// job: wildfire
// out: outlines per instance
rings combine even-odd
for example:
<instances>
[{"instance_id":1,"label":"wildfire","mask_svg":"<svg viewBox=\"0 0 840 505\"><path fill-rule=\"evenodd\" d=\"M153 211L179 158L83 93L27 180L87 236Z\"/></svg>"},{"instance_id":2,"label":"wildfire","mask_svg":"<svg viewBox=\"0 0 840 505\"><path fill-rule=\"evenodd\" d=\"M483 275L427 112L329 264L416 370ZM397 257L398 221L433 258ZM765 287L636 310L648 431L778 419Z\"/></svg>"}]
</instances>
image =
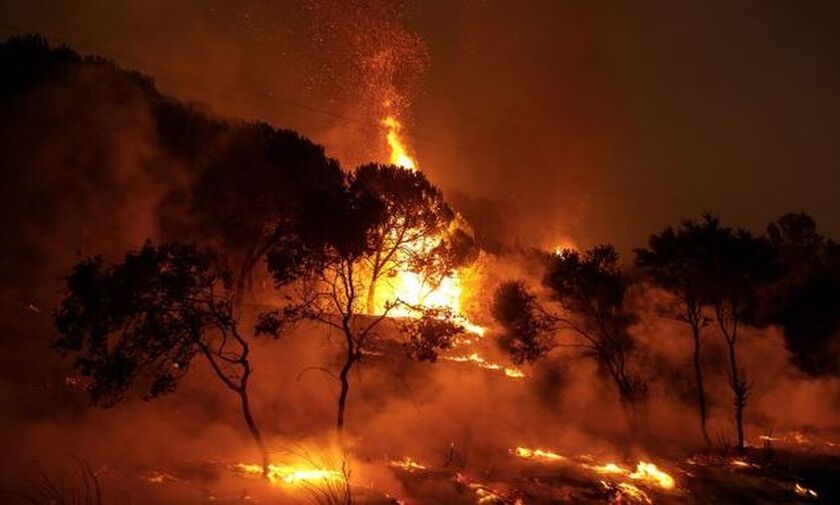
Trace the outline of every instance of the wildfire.
<instances>
[{"instance_id":1,"label":"wildfire","mask_svg":"<svg viewBox=\"0 0 840 505\"><path fill-rule=\"evenodd\" d=\"M524 503L521 499L510 496L502 490L495 489L485 484L476 481L461 473L455 475L455 481L473 492L476 498L476 503L480 505L483 504L499 504L522 505Z\"/></svg>"},{"instance_id":2,"label":"wildfire","mask_svg":"<svg viewBox=\"0 0 840 505\"><path fill-rule=\"evenodd\" d=\"M400 137L400 133L403 127L401 123L394 116L390 115L382 119L382 124L387 128L386 139L391 151L390 162L394 165L402 167L413 171L417 169L417 165L414 159L409 155L406 147Z\"/></svg>"},{"instance_id":3,"label":"wildfire","mask_svg":"<svg viewBox=\"0 0 840 505\"><path fill-rule=\"evenodd\" d=\"M381 289L384 296L381 301L377 301L377 306L384 306L385 301L400 300L411 306L421 306L429 308L446 308L459 316L459 323L469 332L481 336L486 332L484 328L471 322L462 312L461 301L464 291L462 271L445 278L438 284L432 288L425 283L421 275L408 271L402 271L391 279L383 279ZM406 143L401 136L403 125L395 116L389 114L381 121L386 130L385 138L390 149L390 163L408 170L414 171L418 170L418 164L410 154ZM438 237L415 245L417 252L433 249L443 238ZM412 317L411 309L398 308L391 313L397 317Z\"/></svg>"},{"instance_id":4,"label":"wildfire","mask_svg":"<svg viewBox=\"0 0 840 505\"><path fill-rule=\"evenodd\" d=\"M593 460L589 457L577 457L577 463L581 467L601 475L606 475L622 477L634 481L668 490L674 489L676 483L672 476L658 468L655 464L644 461L639 461L634 471L613 462L598 464L588 463ZM557 453L540 449L532 449L522 446L518 446L510 452L520 458L549 462L564 461L569 459Z\"/></svg>"},{"instance_id":5,"label":"wildfire","mask_svg":"<svg viewBox=\"0 0 840 505\"><path fill-rule=\"evenodd\" d=\"M427 467L415 461L409 457L405 457L401 460L392 460L387 463L387 467L399 469L410 472L419 471L425 471Z\"/></svg>"},{"instance_id":6,"label":"wildfire","mask_svg":"<svg viewBox=\"0 0 840 505\"><path fill-rule=\"evenodd\" d=\"M273 484L292 486L307 485L321 485L333 483L343 483L345 479L341 472L333 470L303 466L281 465L269 464L267 479ZM234 468L239 472L254 475L262 475L263 471L262 466L255 464L237 463Z\"/></svg>"},{"instance_id":7,"label":"wildfire","mask_svg":"<svg viewBox=\"0 0 840 505\"><path fill-rule=\"evenodd\" d=\"M629 483L620 483L616 485L601 480L601 484L613 494L608 502L612 504L629 503L653 504L652 499L641 489Z\"/></svg>"},{"instance_id":8,"label":"wildfire","mask_svg":"<svg viewBox=\"0 0 840 505\"><path fill-rule=\"evenodd\" d=\"M465 356L441 356L441 359L449 361L465 363L474 363L481 368L502 371L508 378L524 378L524 374L519 368L506 367L494 362L489 361L482 357L477 353L473 353Z\"/></svg>"},{"instance_id":9,"label":"wildfire","mask_svg":"<svg viewBox=\"0 0 840 505\"><path fill-rule=\"evenodd\" d=\"M538 448L533 449L520 446L511 451L511 452L517 456L524 459L532 459L548 461L556 461L565 460L565 457L556 453L550 451L546 451Z\"/></svg>"},{"instance_id":10,"label":"wildfire","mask_svg":"<svg viewBox=\"0 0 840 505\"><path fill-rule=\"evenodd\" d=\"M674 479L668 474L660 470L655 464L647 462L640 461L637 466L636 471L628 475L632 479L656 484L663 489L673 489L675 485Z\"/></svg>"}]
</instances>

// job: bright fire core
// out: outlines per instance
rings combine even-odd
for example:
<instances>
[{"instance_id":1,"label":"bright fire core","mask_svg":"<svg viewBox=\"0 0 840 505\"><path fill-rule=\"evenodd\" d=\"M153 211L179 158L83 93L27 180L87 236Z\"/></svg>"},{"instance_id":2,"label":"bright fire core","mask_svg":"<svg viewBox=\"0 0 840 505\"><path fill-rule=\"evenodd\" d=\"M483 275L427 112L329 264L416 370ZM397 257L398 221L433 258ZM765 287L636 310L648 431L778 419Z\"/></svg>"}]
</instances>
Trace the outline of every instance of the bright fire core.
<instances>
[{"instance_id":1,"label":"bright fire core","mask_svg":"<svg viewBox=\"0 0 840 505\"><path fill-rule=\"evenodd\" d=\"M460 323L470 332L482 335L485 329L472 323L464 316L461 302L464 291L462 273L458 272L451 276L445 278L432 290L424 283L421 275L410 271L400 271L394 278L381 280L378 287L380 295L376 305L378 310L382 310L386 302L400 300L410 305L431 308L447 308L462 319ZM415 159L410 156L405 140L400 136L404 125L395 117L389 114L381 121L386 129L386 139L390 152L389 163L413 171L419 170ZM398 308L391 313L396 316L411 317L410 310ZM430 243L416 244L418 248L429 249Z\"/></svg>"}]
</instances>

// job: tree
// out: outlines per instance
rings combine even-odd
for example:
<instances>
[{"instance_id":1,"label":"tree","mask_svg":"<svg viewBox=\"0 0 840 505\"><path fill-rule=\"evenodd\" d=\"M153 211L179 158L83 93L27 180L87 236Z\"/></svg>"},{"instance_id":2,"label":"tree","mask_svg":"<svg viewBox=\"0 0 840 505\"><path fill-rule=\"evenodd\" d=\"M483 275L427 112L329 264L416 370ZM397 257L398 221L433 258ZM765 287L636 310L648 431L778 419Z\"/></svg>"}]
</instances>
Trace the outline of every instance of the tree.
<instances>
[{"instance_id":1,"label":"tree","mask_svg":"<svg viewBox=\"0 0 840 505\"><path fill-rule=\"evenodd\" d=\"M383 219L371 229L371 241L372 253L364 258L370 270L366 296L366 310L370 315L377 312L376 290L380 280L395 275L399 272L411 269L421 274L427 292L434 291L444 277L462 262L469 258L469 236L462 232L455 234L452 242L445 240L456 215L445 201L440 190L430 183L422 173L395 166L368 164L358 168L349 184L351 193L374 195L383 205Z\"/></svg>"},{"instance_id":2,"label":"tree","mask_svg":"<svg viewBox=\"0 0 840 505\"><path fill-rule=\"evenodd\" d=\"M56 350L76 355L74 366L90 380L88 390L94 404L109 407L121 401L132 387L145 389L144 399L149 400L174 391L198 355L204 357L218 379L238 397L245 423L259 450L266 475L269 462L267 450L251 411L248 384L252 372L248 343L238 330L229 271L212 251L199 249L192 245L169 243L158 246L147 243L139 251L126 253L122 264L107 265L98 257L78 263L67 280L68 292L55 315L55 324L60 336L54 343Z\"/></svg>"},{"instance_id":3,"label":"tree","mask_svg":"<svg viewBox=\"0 0 840 505\"><path fill-rule=\"evenodd\" d=\"M550 292L550 301L556 305L553 311L540 303L522 282L509 282L501 285L495 293L492 314L505 330L502 342L517 362L532 361L543 356L554 347L565 346L582 348L592 356L615 385L623 405L629 407L645 395L645 385L629 371L628 360L636 345L628 329L635 317L627 307L625 297L630 282L618 267L618 255L612 246L598 246L582 254L572 250L565 250L548 258L543 284ZM579 338L576 342L559 343L552 337L560 331L570 332Z\"/></svg>"},{"instance_id":4,"label":"tree","mask_svg":"<svg viewBox=\"0 0 840 505\"><path fill-rule=\"evenodd\" d=\"M292 131L275 129L264 123L243 123L231 127L217 147L201 160L201 168L191 191L188 213L193 221L185 226L199 230L212 241L220 242L229 255L238 258L239 266L236 281L236 293L241 297L246 286L250 285L253 270L277 242L289 235L297 235L303 222L312 222L311 214L322 215L325 208L332 208L331 199L340 198L345 190L345 175L336 161L325 156L323 148Z\"/></svg>"},{"instance_id":5,"label":"tree","mask_svg":"<svg viewBox=\"0 0 840 505\"><path fill-rule=\"evenodd\" d=\"M776 252L778 270L783 274L763 293L761 318L763 323L780 325L784 331L785 343L794 365L810 375L840 374L836 336L840 330L840 300L836 295L840 290L840 246L818 233L816 222L809 215L799 213L785 215L767 226L767 236Z\"/></svg>"},{"instance_id":6,"label":"tree","mask_svg":"<svg viewBox=\"0 0 840 505\"><path fill-rule=\"evenodd\" d=\"M501 345L511 356L515 363L532 362L544 356L555 346L552 333L554 326L552 322L553 318L545 312L534 294L529 289L524 281L508 281L500 285L494 294L491 312L495 320L501 324L505 331L500 338Z\"/></svg>"},{"instance_id":7,"label":"tree","mask_svg":"<svg viewBox=\"0 0 840 505\"><path fill-rule=\"evenodd\" d=\"M420 221L437 219L422 217L443 212L445 203L438 199L439 193L419 174L404 179L397 171L410 173L395 167L378 167L372 165L351 176L345 196L334 201L338 206L323 216L322 220L305 223L300 229L296 239L279 241L267 254L267 267L277 285L292 285L294 291L285 307L264 313L261 317L260 332L278 336L284 326L301 319L308 319L339 331L344 338L345 349L343 363L335 377L340 384L337 406L337 431L343 440L347 402L350 389L350 372L362 359L376 328L399 306L421 316L422 323L403 325L409 337L407 351L419 359L433 360L435 349L447 347L458 326L452 314L442 309L427 309L410 305L403 300L389 300L378 315L371 315L367 309L371 279L371 265L380 265L379 275L386 275L395 264L408 267L412 258L424 265L448 265L446 258L433 259L427 256L451 254L456 248L433 247L425 251L424 255L397 260L396 256L406 251L405 236L426 240L405 222L413 222L419 216ZM375 183L380 175L385 178L383 184L395 184L400 187L402 200L414 202L411 217L404 214L395 219L392 213L404 210L396 210L392 195L383 196L382 188ZM399 247L389 249L383 254L383 243ZM386 237L402 237L393 242ZM365 183L358 182L360 177L366 179Z\"/></svg>"},{"instance_id":8,"label":"tree","mask_svg":"<svg viewBox=\"0 0 840 505\"><path fill-rule=\"evenodd\" d=\"M754 319L759 290L774 278L774 251L766 240L755 237L745 230L733 230L727 227L718 227L709 252L710 260L706 278L712 294L711 302L714 309L715 319L727 345L729 361L729 382L733 393L734 415L738 439L738 450L744 450L743 416L750 390L750 383L738 364L736 350L740 325Z\"/></svg>"},{"instance_id":9,"label":"tree","mask_svg":"<svg viewBox=\"0 0 840 505\"><path fill-rule=\"evenodd\" d=\"M688 325L690 329L693 342L693 363L701 431L705 442L709 444L710 440L707 429L707 407L701 362L701 332L712 320L704 314L703 307L710 301L711 295L706 277L707 273L711 267L710 262L709 250L720 226L718 220L710 215L704 215L701 221L686 220L676 230L670 227L650 237L648 249L636 249L636 265L644 271L654 284L672 294L679 303L668 312L670 316Z\"/></svg>"}]
</instances>

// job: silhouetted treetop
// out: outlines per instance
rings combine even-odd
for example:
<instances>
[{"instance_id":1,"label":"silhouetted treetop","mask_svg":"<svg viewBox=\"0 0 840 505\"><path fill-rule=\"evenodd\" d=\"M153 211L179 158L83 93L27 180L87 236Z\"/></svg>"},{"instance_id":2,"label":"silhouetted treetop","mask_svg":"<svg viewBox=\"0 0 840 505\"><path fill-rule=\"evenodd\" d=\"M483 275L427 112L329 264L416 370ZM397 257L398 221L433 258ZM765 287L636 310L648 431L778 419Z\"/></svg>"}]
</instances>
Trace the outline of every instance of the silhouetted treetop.
<instances>
[{"instance_id":1,"label":"silhouetted treetop","mask_svg":"<svg viewBox=\"0 0 840 505\"><path fill-rule=\"evenodd\" d=\"M802 213L788 213L768 225L767 234L770 242L777 252L777 269L783 275L765 291L761 302L762 322L766 324L779 324L783 328L786 345L796 366L805 372L814 375L829 374L840 375L840 348L838 341L840 330L840 257L837 244L819 233L814 218Z\"/></svg>"},{"instance_id":2,"label":"silhouetted treetop","mask_svg":"<svg viewBox=\"0 0 840 505\"><path fill-rule=\"evenodd\" d=\"M55 324L60 336L53 344L59 351L76 354L75 365L82 375L90 377L89 391L94 402L107 406L119 402L136 381L143 380L146 399L173 391L188 370L194 357L211 348L211 341L230 338L237 328L229 295L230 275L215 254L192 246L174 243L157 247L147 243L139 251L126 253L123 263L108 266L99 257L78 263L67 280L68 293L55 314Z\"/></svg>"}]
</instances>

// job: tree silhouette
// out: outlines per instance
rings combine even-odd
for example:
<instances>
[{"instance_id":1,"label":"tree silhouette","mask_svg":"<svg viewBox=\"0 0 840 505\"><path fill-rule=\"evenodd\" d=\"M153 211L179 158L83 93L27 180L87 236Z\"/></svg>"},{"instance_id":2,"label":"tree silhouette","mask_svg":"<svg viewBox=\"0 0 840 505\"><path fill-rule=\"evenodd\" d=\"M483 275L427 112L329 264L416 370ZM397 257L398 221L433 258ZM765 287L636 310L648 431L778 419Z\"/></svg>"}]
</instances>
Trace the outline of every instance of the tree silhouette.
<instances>
[{"instance_id":1,"label":"tree silhouette","mask_svg":"<svg viewBox=\"0 0 840 505\"><path fill-rule=\"evenodd\" d=\"M815 220L807 214L785 214L767 227L767 235L777 254L778 269L784 274L767 289L762 300L761 313L762 322L781 325L784 331L785 341L793 362L798 368L811 375L831 374L838 375L840 371L837 349L833 342L840 329L840 300L836 295L840 290L840 246L819 234Z\"/></svg>"},{"instance_id":2,"label":"tree silhouette","mask_svg":"<svg viewBox=\"0 0 840 505\"><path fill-rule=\"evenodd\" d=\"M238 258L240 266L236 281L237 294L241 296L246 286L250 285L253 270L278 241L289 235L299 235L301 223L314 220L307 213L323 214L323 208L331 208L330 199L340 198L344 190L345 176L336 161L326 157L322 148L292 131L275 129L265 123L245 123L230 129L220 147L209 155L192 189L190 212L196 227L213 240L220 240L228 252Z\"/></svg>"},{"instance_id":3,"label":"tree silhouette","mask_svg":"<svg viewBox=\"0 0 840 505\"><path fill-rule=\"evenodd\" d=\"M280 240L267 254L267 267L276 284L293 287L287 306L262 314L260 332L276 335L287 325L301 319L314 321L338 331L344 336L345 350L343 363L336 375L340 388L337 404L337 432L343 438L350 385L349 375L354 366L361 361L377 327L399 306L419 316L421 320L400 325L408 337L406 348L409 355L421 359L434 360L435 350L449 346L452 336L462 330L452 314L445 310L410 306L403 300L389 300L378 315L370 315L367 303L370 299L371 267L379 266L378 276L391 275L396 267L427 269L438 275L454 264L466 248L457 247L454 242L441 241L422 252L409 250L408 236L420 241L433 239L423 234L442 229L442 215L449 216L450 212L437 189L430 185L423 176L400 168L369 165L350 177L347 192L332 201L336 206L317 220L303 223L293 240ZM400 200L411 203L411 217L404 213L408 207L396 205L394 191L398 190ZM398 260L396 256L404 253L410 256Z\"/></svg>"},{"instance_id":4,"label":"tree silhouette","mask_svg":"<svg viewBox=\"0 0 840 505\"><path fill-rule=\"evenodd\" d=\"M718 227L708 250L710 261L706 277L712 294L711 302L714 309L715 319L727 345L729 361L729 382L733 393L734 413L738 439L738 450L744 450L743 416L750 390L750 384L738 363L736 352L740 325L754 319L759 290L774 278L774 251L766 240L755 237L745 230L736 230L726 227Z\"/></svg>"},{"instance_id":5,"label":"tree silhouette","mask_svg":"<svg viewBox=\"0 0 840 505\"><path fill-rule=\"evenodd\" d=\"M629 407L642 398L646 390L644 383L629 371L628 360L634 349L635 344L628 330L634 318L625 301L629 281L618 266L618 255L612 246L599 246L582 253L572 250L565 250L548 258L546 274L542 282L550 293L550 300L556 305L552 310L541 304L522 282L510 282L500 285L494 297L492 312L505 331L502 342L517 362L532 361L543 356L553 348L559 346L580 347L594 357L600 367L614 383L624 406ZM559 332L571 333L577 337L573 342L559 343L552 337Z\"/></svg>"},{"instance_id":6,"label":"tree silhouette","mask_svg":"<svg viewBox=\"0 0 840 505\"><path fill-rule=\"evenodd\" d=\"M264 473L269 463L267 450L251 411L247 386L252 372L248 343L238 331L229 271L212 251L198 249L192 245L169 243L158 246L147 243L138 251L126 253L122 263L108 266L98 257L78 263L67 280L68 291L55 315L55 325L60 335L53 346L63 353L76 355L75 367L90 380L88 390L94 404L108 407L120 402L131 388L145 389L144 398L148 400L174 391L198 355L204 357L218 379L238 396L245 423L260 452Z\"/></svg>"},{"instance_id":7,"label":"tree silhouette","mask_svg":"<svg viewBox=\"0 0 840 505\"><path fill-rule=\"evenodd\" d=\"M536 296L529 289L524 281L509 281L501 284L496 290L491 307L491 312L494 318L505 330L500 339L500 344L511 356L515 363L532 362L546 355L555 345L553 337L554 324L552 316L544 311Z\"/></svg>"},{"instance_id":8,"label":"tree silhouette","mask_svg":"<svg viewBox=\"0 0 840 505\"><path fill-rule=\"evenodd\" d=\"M693 343L693 366L698 398L698 409L702 434L706 443L710 443L707 427L707 407L701 362L701 330L710 323L711 319L704 314L704 306L711 301L710 287L706 276L711 268L710 249L720 226L718 220L710 215L704 215L700 221L685 220L676 230L670 227L650 237L648 249L636 249L636 265L641 268L654 283L671 294L678 300L678 304L670 309L669 316L690 326Z\"/></svg>"}]
</instances>

